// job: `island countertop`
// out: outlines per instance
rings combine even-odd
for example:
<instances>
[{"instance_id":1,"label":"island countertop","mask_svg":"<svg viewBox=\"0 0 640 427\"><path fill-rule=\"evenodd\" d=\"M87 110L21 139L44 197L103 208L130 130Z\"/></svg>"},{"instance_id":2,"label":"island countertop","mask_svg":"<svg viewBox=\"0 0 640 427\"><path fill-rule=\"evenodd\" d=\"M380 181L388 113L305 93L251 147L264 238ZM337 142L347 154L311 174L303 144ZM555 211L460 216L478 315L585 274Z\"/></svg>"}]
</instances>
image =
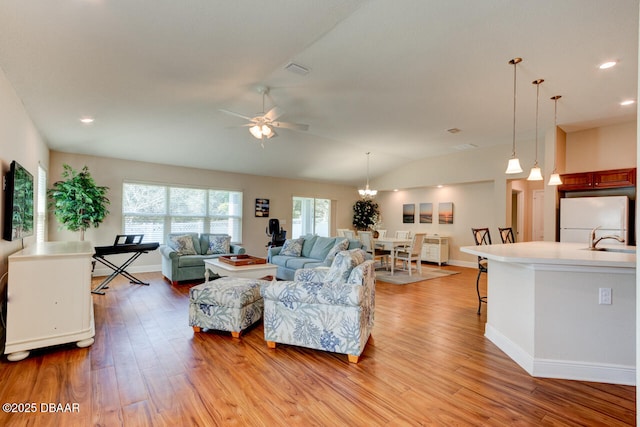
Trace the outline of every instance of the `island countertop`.
<instances>
[{"instance_id":1,"label":"island countertop","mask_svg":"<svg viewBox=\"0 0 640 427\"><path fill-rule=\"evenodd\" d=\"M460 247L462 252L484 257L490 260L515 263L558 265L571 265L626 268L636 268L636 253L597 251L599 250L589 250L586 243L567 243L538 241L536 242L525 242L509 244L500 244ZM600 244L597 248L611 248L636 250L635 246L610 245Z\"/></svg>"}]
</instances>

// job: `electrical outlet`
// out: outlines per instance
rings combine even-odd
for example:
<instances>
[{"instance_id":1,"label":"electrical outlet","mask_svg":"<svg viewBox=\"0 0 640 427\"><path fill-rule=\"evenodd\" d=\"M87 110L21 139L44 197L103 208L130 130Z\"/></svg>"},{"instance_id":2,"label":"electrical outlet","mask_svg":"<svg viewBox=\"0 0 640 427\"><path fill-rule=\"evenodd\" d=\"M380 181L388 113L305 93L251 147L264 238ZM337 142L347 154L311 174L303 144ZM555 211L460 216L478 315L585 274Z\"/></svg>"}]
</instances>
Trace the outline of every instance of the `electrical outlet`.
<instances>
[{"instance_id":1,"label":"electrical outlet","mask_svg":"<svg viewBox=\"0 0 640 427\"><path fill-rule=\"evenodd\" d=\"M599 288L599 304L604 305L608 305L612 304L612 289L610 288Z\"/></svg>"}]
</instances>

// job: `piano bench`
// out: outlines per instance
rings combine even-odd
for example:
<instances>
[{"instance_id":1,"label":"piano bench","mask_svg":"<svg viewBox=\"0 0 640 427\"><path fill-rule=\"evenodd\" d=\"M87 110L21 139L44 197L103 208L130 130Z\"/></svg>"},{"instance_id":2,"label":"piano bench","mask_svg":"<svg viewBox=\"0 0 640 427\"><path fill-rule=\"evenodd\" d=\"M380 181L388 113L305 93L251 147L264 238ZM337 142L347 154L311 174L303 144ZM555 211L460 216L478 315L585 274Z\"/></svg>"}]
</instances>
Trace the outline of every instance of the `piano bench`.
<instances>
[{"instance_id":1,"label":"piano bench","mask_svg":"<svg viewBox=\"0 0 640 427\"><path fill-rule=\"evenodd\" d=\"M262 318L264 305L260 290L261 285L266 282L262 280L233 277L223 277L219 279L203 283L192 287L189 292L190 303L189 308L189 325L193 327L194 332L199 332L203 329L221 330L231 332L232 336L239 337L240 333Z\"/></svg>"}]
</instances>

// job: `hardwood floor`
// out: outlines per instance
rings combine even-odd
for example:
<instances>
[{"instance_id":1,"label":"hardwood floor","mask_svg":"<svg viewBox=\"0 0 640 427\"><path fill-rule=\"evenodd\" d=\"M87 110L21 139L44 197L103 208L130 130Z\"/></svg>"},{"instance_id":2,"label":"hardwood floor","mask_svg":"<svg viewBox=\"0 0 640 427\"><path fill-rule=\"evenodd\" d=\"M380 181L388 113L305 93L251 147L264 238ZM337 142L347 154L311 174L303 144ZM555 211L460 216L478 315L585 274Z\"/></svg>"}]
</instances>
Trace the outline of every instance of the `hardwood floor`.
<instances>
[{"instance_id":1,"label":"hardwood floor","mask_svg":"<svg viewBox=\"0 0 640 427\"><path fill-rule=\"evenodd\" d=\"M96 344L83 350L70 345L35 351L29 358L19 362L0 361L0 403L36 403L35 413L0 413L1 426L109 426L314 425L318 426L439 425L525 425L610 426L635 424L635 387L573 381L532 378L483 336L486 305L481 316L476 315L475 269L444 267L462 273L403 286L377 282L376 317L373 335L357 365L348 363L347 356L283 345L271 351L265 344L261 323L246 332L238 340L223 332L194 333L188 325L188 285L171 286L156 273L139 274L152 286L129 285L122 277L114 281L104 296L94 295L96 326ZM75 412L54 413L49 404L62 404L52 409L79 409Z\"/></svg>"}]
</instances>

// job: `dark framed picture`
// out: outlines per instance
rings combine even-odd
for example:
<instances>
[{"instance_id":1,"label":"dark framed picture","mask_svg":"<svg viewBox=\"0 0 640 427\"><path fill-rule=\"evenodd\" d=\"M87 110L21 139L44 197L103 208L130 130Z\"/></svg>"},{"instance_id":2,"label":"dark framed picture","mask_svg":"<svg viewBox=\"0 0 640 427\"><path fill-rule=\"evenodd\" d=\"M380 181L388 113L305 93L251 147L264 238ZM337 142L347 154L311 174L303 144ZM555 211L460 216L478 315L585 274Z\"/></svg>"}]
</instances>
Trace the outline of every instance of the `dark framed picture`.
<instances>
[{"instance_id":1,"label":"dark framed picture","mask_svg":"<svg viewBox=\"0 0 640 427\"><path fill-rule=\"evenodd\" d=\"M431 203L420 203L419 220L420 223L431 224L433 220L433 204Z\"/></svg>"},{"instance_id":2,"label":"dark framed picture","mask_svg":"<svg viewBox=\"0 0 640 427\"><path fill-rule=\"evenodd\" d=\"M415 204L404 204L403 207L403 223L414 223L415 215Z\"/></svg>"},{"instance_id":3,"label":"dark framed picture","mask_svg":"<svg viewBox=\"0 0 640 427\"><path fill-rule=\"evenodd\" d=\"M453 202L446 202L444 203L440 203L439 206L438 217L439 215L439 224L453 224L454 217L453 214Z\"/></svg>"},{"instance_id":4,"label":"dark framed picture","mask_svg":"<svg viewBox=\"0 0 640 427\"><path fill-rule=\"evenodd\" d=\"M269 217L269 199L267 199L257 198L255 204L255 217Z\"/></svg>"}]
</instances>

